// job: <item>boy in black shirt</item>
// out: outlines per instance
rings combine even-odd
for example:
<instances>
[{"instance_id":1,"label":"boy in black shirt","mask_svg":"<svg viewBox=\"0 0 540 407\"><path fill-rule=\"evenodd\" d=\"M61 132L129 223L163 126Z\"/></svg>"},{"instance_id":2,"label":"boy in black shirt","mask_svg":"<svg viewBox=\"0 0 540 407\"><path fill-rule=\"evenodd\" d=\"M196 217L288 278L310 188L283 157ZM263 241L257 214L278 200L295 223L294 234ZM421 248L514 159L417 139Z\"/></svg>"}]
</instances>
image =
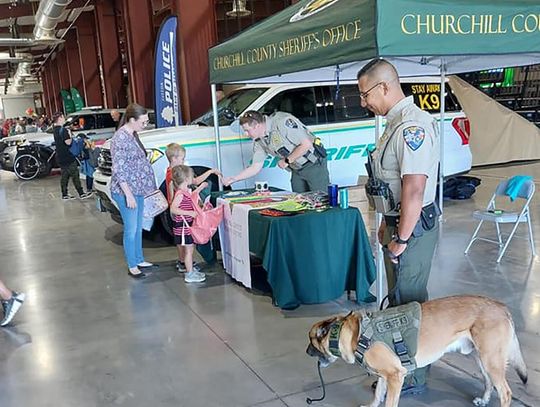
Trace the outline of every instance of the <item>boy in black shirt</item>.
<instances>
[{"instance_id":1,"label":"boy in black shirt","mask_svg":"<svg viewBox=\"0 0 540 407\"><path fill-rule=\"evenodd\" d=\"M79 195L80 200L91 196L90 192L84 192L81 186L78 168L78 163L75 156L70 151L70 147L73 141L70 136L68 130L63 127L65 120L65 116L59 112L54 114L53 118L54 126L53 130L56 149L57 159L59 165L61 169L61 181L60 181L63 200L70 200L76 198L68 194L68 186L69 178L72 178L73 184Z\"/></svg>"}]
</instances>

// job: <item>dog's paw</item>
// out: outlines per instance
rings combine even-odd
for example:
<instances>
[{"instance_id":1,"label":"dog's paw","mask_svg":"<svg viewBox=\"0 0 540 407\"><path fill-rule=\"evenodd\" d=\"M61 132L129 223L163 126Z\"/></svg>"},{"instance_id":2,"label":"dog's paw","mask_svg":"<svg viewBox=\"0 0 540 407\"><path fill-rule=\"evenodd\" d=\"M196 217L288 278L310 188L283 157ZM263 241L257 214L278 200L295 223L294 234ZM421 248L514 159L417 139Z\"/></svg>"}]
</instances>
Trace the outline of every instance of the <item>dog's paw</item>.
<instances>
[{"instance_id":1,"label":"dog's paw","mask_svg":"<svg viewBox=\"0 0 540 407\"><path fill-rule=\"evenodd\" d=\"M480 407L484 407L488 405L488 401L487 403L483 398L479 397L477 397L473 400L473 404L476 406Z\"/></svg>"}]
</instances>

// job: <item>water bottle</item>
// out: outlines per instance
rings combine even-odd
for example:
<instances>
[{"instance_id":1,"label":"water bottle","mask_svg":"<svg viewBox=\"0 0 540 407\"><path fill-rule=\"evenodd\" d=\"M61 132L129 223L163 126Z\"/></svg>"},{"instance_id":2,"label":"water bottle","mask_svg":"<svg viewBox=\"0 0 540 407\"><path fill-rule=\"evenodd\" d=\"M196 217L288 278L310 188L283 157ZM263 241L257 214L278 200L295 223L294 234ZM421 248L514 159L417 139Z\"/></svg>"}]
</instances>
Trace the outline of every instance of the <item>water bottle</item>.
<instances>
[{"instance_id":1,"label":"water bottle","mask_svg":"<svg viewBox=\"0 0 540 407\"><path fill-rule=\"evenodd\" d=\"M344 188L339 191L339 206L343 209L347 209L349 206L349 194L348 189Z\"/></svg>"},{"instance_id":2,"label":"water bottle","mask_svg":"<svg viewBox=\"0 0 540 407\"><path fill-rule=\"evenodd\" d=\"M336 184L330 184L328 187L328 193L329 205L332 207L337 207L338 205L338 185Z\"/></svg>"}]
</instances>

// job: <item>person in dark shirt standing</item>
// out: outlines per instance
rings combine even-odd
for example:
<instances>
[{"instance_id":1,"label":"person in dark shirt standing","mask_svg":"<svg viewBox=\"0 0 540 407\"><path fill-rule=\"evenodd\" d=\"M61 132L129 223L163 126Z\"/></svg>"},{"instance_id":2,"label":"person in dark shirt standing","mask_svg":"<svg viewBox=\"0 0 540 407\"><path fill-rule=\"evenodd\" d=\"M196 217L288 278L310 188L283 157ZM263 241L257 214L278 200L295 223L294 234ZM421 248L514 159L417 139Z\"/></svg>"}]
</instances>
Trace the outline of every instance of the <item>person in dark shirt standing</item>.
<instances>
[{"instance_id":1,"label":"person in dark shirt standing","mask_svg":"<svg viewBox=\"0 0 540 407\"><path fill-rule=\"evenodd\" d=\"M120 126L120 122L122 115L118 110L114 109L112 111L111 109L110 115L113 120L115 124L115 130L118 130Z\"/></svg>"},{"instance_id":2,"label":"person in dark shirt standing","mask_svg":"<svg viewBox=\"0 0 540 407\"><path fill-rule=\"evenodd\" d=\"M75 156L70 151L70 147L73 141L67 129L63 127L65 120L63 113L59 112L54 114L53 119L54 127L53 127L57 158L58 163L61 169L61 183L62 200L71 200L76 198L68 194L68 186L69 178L72 178L73 184L79 195L80 200L91 196L90 192L84 192L81 186L78 168L78 163Z\"/></svg>"}]
</instances>

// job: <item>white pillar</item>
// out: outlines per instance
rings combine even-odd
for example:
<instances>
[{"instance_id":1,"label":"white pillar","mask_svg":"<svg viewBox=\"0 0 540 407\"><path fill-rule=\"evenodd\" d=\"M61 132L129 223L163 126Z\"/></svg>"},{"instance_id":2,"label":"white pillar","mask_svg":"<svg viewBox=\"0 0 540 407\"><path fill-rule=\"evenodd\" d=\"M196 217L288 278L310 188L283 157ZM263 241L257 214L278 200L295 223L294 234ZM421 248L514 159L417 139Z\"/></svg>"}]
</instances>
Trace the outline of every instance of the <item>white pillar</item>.
<instances>
[{"instance_id":1,"label":"white pillar","mask_svg":"<svg viewBox=\"0 0 540 407\"><path fill-rule=\"evenodd\" d=\"M378 239L378 231L382 221L382 214L375 212L375 230L376 252L376 291L377 303L380 308L380 306L384 297L385 281L385 272L384 255L382 250L382 246ZM375 139L377 143L382 133L382 117L377 115L375 118Z\"/></svg>"},{"instance_id":2,"label":"white pillar","mask_svg":"<svg viewBox=\"0 0 540 407\"><path fill-rule=\"evenodd\" d=\"M440 222L443 218L442 214L443 210L443 193L444 175L443 171L444 167L444 149L445 127L445 81L446 68L445 63L443 58L441 58L440 75L441 82L440 89L440 131L439 129L440 137L440 162L439 185L439 206L441 213Z\"/></svg>"},{"instance_id":3,"label":"white pillar","mask_svg":"<svg viewBox=\"0 0 540 407\"><path fill-rule=\"evenodd\" d=\"M222 172L221 151L220 139L219 128L219 121L217 103L216 88L216 84L211 84L211 89L212 105L214 126L214 130L216 149L216 157L217 167L220 172ZM223 186L220 177L219 180L219 191L223 190Z\"/></svg>"}]
</instances>

